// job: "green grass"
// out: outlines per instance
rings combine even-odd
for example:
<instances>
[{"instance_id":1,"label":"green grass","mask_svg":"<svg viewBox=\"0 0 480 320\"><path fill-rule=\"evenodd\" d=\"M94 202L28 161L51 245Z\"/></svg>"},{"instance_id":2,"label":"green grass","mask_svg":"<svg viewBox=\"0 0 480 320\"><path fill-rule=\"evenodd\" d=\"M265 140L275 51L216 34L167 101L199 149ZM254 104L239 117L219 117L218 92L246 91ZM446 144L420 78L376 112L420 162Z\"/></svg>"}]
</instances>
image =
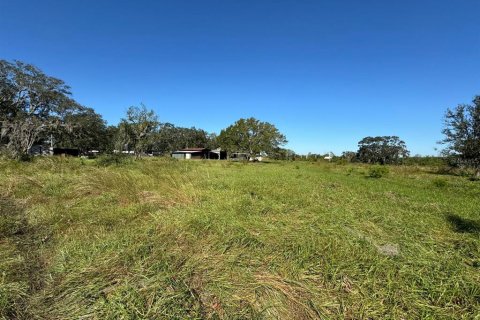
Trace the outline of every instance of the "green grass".
<instances>
[{"instance_id":1,"label":"green grass","mask_svg":"<svg viewBox=\"0 0 480 320\"><path fill-rule=\"evenodd\" d=\"M432 170L418 167L389 167L389 173L376 179L369 178L369 166L297 162L281 162L248 164L219 161L172 161L168 159L149 159L133 162L98 162L91 160L45 158L27 164L0 160L0 317L26 319L366 319L480 319L480 183L459 176L434 174Z\"/></svg>"}]
</instances>

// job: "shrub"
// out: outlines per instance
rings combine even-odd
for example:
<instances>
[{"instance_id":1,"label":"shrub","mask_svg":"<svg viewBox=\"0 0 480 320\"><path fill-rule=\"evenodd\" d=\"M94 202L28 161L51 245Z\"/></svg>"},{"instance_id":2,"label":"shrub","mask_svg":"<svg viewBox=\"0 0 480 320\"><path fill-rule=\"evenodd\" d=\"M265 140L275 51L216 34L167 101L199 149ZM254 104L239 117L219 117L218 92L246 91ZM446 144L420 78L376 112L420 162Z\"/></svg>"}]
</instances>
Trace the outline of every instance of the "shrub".
<instances>
[{"instance_id":1,"label":"shrub","mask_svg":"<svg viewBox=\"0 0 480 320\"><path fill-rule=\"evenodd\" d=\"M387 167L379 165L375 165L370 168L368 172L368 176L371 178L380 178L386 175L389 171Z\"/></svg>"}]
</instances>

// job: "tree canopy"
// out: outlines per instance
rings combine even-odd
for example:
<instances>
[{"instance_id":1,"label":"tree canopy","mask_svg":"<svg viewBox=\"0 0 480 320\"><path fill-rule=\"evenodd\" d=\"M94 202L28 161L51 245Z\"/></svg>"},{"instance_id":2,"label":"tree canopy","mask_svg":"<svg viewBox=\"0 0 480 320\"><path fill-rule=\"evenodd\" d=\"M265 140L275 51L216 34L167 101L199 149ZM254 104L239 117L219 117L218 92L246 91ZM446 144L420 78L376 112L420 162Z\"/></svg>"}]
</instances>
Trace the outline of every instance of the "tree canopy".
<instances>
[{"instance_id":1,"label":"tree canopy","mask_svg":"<svg viewBox=\"0 0 480 320\"><path fill-rule=\"evenodd\" d=\"M47 75L35 66L19 61L0 60L0 152L19 159L28 154L34 144L51 144L57 147L80 149L81 154L93 149L101 151L125 150L132 151L138 156L150 152L165 154L182 148L203 147L213 149L220 147L230 153L236 152L247 153L250 157L265 153L276 159L288 159L294 157L294 152L283 148L287 141L285 136L273 124L252 118L241 119L221 131L219 135L194 127L178 127L168 122L160 123L157 116L153 110L149 110L143 105L130 107L125 116L117 126L107 126L101 115L96 113L94 109L83 106L74 100L69 87L64 81ZM447 109L445 116L443 133L446 138L440 142L446 145L444 154L451 156L463 164L474 167L480 176L480 95L473 98L473 104L462 104L453 109ZM396 136L364 137L358 144L358 151L345 153L341 156L346 159L371 163L392 164L402 162L409 154L405 142Z\"/></svg>"},{"instance_id":2,"label":"tree canopy","mask_svg":"<svg viewBox=\"0 0 480 320\"><path fill-rule=\"evenodd\" d=\"M163 152L170 152L181 149L195 147L205 147L211 149L217 148L216 141L216 134L211 134L201 129L193 127L189 128L182 127L178 127L171 123L161 123L159 129L159 130L154 139L155 140L153 148Z\"/></svg>"},{"instance_id":3,"label":"tree canopy","mask_svg":"<svg viewBox=\"0 0 480 320\"><path fill-rule=\"evenodd\" d=\"M71 98L70 87L61 80L53 77L48 76L35 66L18 61L10 62L0 59L0 142L7 151L14 157L19 158L28 153L33 144L45 139L55 131L73 132L78 126L68 126L67 119L86 110L84 107ZM87 112L91 114L93 110L88 108Z\"/></svg>"},{"instance_id":4,"label":"tree canopy","mask_svg":"<svg viewBox=\"0 0 480 320\"><path fill-rule=\"evenodd\" d=\"M398 136L378 136L376 137L366 137L359 141L358 146L357 156L360 161L367 163L394 164L399 163L403 159L409 156L409 152L404 141L400 140Z\"/></svg>"},{"instance_id":5,"label":"tree canopy","mask_svg":"<svg viewBox=\"0 0 480 320\"><path fill-rule=\"evenodd\" d=\"M453 156L462 162L476 169L476 174L480 176L480 96L476 96L473 100L473 104L468 105L464 104L459 105L454 109L447 109L444 119L444 128L442 132L446 137L440 142L447 145L444 152L447 155Z\"/></svg>"},{"instance_id":6,"label":"tree canopy","mask_svg":"<svg viewBox=\"0 0 480 320\"><path fill-rule=\"evenodd\" d=\"M157 131L159 124L158 117L153 110L148 110L145 105L141 104L140 106L130 106L126 113L126 117L122 119L119 125L118 136L118 144L120 150L134 151L137 156L139 156L147 151L151 147L154 142L154 135Z\"/></svg>"},{"instance_id":7,"label":"tree canopy","mask_svg":"<svg viewBox=\"0 0 480 320\"><path fill-rule=\"evenodd\" d=\"M247 119L241 119L237 121L232 125L222 130L218 138L219 145L230 152L243 152L253 156L264 152L268 154L277 151L279 147L286 144L287 142L286 138L274 125L267 122L262 122L252 117Z\"/></svg>"},{"instance_id":8,"label":"tree canopy","mask_svg":"<svg viewBox=\"0 0 480 320\"><path fill-rule=\"evenodd\" d=\"M59 128L52 134L55 145L77 149L83 153L93 150L103 151L112 150L111 144L113 127L107 127L105 120L91 108L84 108L81 112L68 114L64 118L64 125Z\"/></svg>"}]
</instances>

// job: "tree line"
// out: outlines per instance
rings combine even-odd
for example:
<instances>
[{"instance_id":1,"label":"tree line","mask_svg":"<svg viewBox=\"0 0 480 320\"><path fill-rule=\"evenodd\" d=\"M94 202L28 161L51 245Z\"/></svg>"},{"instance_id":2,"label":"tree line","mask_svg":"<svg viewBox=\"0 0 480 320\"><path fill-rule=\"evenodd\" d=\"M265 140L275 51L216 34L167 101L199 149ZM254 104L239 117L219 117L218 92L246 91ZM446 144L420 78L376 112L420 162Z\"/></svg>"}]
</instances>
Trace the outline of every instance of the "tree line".
<instances>
[{"instance_id":1,"label":"tree line","mask_svg":"<svg viewBox=\"0 0 480 320\"><path fill-rule=\"evenodd\" d=\"M108 126L105 120L94 109L83 106L73 99L69 86L59 79L47 75L35 66L18 61L10 62L0 59L0 153L18 159L28 158L32 147L36 144L78 149L82 155L93 150L109 153L115 152L132 153L138 157L148 153L166 154L179 149L198 147L214 149L219 147L232 152L244 152L250 156L262 153L277 154L287 140L274 125L252 118L239 120L217 135L195 127L188 128L176 126L167 122L160 122L155 112L144 105L129 107L125 115L117 126Z\"/></svg>"},{"instance_id":2,"label":"tree line","mask_svg":"<svg viewBox=\"0 0 480 320\"><path fill-rule=\"evenodd\" d=\"M444 123L442 132L445 138L438 142L446 147L441 151L441 156L446 159L449 165L455 167L469 167L474 169L476 178L480 178L480 96L476 95L473 99L471 104L460 104L453 108L448 108L443 119ZM368 163L393 164L405 163L410 154L404 141L395 136L385 136L381 137L367 137L361 140L358 144L358 152L347 151L342 154L342 158L351 161L358 161ZM436 162L432 158L430 163Z\"/></svg>"},{"instance_id":3,"label":"tree line","mask_svg":"<svg viewBox=\"0 0 480 320\"><path fill-rule=\"evenodd\" d=\"M264 154L276 159L295 159L295 152L282 147L287 143L286 137L272 124L260 121L254 118L241 119L221 131L219 135L194 127L186 128L160 122L155 112L143 105L130 107L117 126L107 125L106 121L94 109L81 105L72 98L71 88L61 80L47 75L35 66L19 61L0 60L0 153L14 158L21 159L29 156L30 151L35 144L76 148L82 153L94 150L110 153L115 151L132 153L138 156L148 153L167 154L175 150L194 147L202 147L214 149L219 147L230 152L242 152L252 156ZM476 96L471 104L461 104L452 109L447 109L444 119L443 139L440 143L446 145L441 155L451 158L456 165L465 165L476 169L476 174L480 177L480 96ZM397 136L366 137L359 141L357 152L347 151L342 154L343 159L368 163L391 164L403 163L409 156L409 152L404 141Z\"/></svg>"}]
</instances>

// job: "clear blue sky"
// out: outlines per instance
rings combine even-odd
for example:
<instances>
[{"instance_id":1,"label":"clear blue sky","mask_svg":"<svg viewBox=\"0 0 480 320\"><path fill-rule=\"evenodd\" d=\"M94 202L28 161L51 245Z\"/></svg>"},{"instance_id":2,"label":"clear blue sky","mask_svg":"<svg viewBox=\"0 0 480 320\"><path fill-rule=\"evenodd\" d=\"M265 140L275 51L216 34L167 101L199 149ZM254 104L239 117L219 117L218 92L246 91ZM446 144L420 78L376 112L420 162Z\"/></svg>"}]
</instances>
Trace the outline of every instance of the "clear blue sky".
<instances>
[{"instance_id":1,"label":"clear blue sky","mask_svg":"<svg viewBox=\"0 0 480 320\"><path fill-rule=\"evenodd\" d=\"M0 0L0 59L16 59L35 64L48 74L62 79L71 86L76 100L97 110L111 124L116 124L128 107L142 102L157 112L161 120L181 126L196 126L211 132L217 132L242 117L252 116L275 124L289 139L288 147L299 153L356 150L359 139L369 135L397 135L404 139L412 153L435 154L436 141L441 139L442 118L446 108L470 102L473 96L480 93L480 0L352 1L247 0L93 1L44 1Z\"/></svg>"}]
</instances>

